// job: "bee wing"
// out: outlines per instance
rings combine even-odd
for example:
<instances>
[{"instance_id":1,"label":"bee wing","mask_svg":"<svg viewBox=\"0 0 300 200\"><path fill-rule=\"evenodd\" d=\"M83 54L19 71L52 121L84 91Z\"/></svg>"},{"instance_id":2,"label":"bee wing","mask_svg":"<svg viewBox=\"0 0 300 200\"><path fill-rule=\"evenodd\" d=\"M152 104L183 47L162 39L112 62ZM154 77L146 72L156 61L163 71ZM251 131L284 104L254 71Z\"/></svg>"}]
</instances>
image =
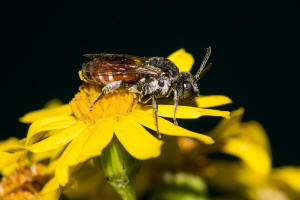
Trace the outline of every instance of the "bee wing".
<instances>
[{"instance_id":1,"label":"bee wing","mask_svg":"<svg viewBox=\"0 0 300 200\"><path fill-rule=\"evenodd\" d=\"M92 60L84 64L84 66L85 70L90 72L94 74L103 75L115 75L136 74L153 75L153 76L157 75L161 73L161 69L151 66L145 65L145 62L150 59L146 57L141 57L128 55L118 54L107 54L101 53L103 54L87 54L83 55L85 56L92 59Z\"/></svg>"}]
</instances>

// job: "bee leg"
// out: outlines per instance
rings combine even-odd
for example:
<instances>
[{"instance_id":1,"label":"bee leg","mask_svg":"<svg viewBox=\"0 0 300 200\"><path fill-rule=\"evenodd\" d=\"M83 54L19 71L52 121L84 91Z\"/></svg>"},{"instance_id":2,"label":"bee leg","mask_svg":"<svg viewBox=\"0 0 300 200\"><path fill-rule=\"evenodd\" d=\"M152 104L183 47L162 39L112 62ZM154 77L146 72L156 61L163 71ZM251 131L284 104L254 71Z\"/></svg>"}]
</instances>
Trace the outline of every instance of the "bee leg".
<instances>
[{"instance_id":1,"label":"bee leg","mask_svg":"<svg viewBox=\"0 0 300 200\"><path fill-rule=\"evenodd\" d=\"M152 101L153 109L155 120L157 133L157 137L160 139L161 139L161 135L159 131L158 122L158 114L157 116L158 108L157 100L154 94L152 97Z\"/></svg>"},{"instance_id":2,"label":"bee leg","mask_svg":"<svg viewBox=\"0 0 300 200\"><path fill-rule=\"evenodd\" d=\"M176 89L174 91L174 99L173 97L174 103L174 112L173 121L174 125L178 125L176 118L177 108L179 100L178 93Z\"/></svg>"},{"instance_id":3,"label":"bee leg","mask_svg":"<svg viewBox=\"0 0 300 200\"><path fill-rule=\"evenodd\" d=\"M121 87L122 83L122 81L116 81L114 82L113 82L109 84L108 84L102 88L102 93L100 95L93 103L89 108L89 111L91 111L95 104L100 100L107 94L110 93L115 90Z\"/></svg>"}]
</instances>

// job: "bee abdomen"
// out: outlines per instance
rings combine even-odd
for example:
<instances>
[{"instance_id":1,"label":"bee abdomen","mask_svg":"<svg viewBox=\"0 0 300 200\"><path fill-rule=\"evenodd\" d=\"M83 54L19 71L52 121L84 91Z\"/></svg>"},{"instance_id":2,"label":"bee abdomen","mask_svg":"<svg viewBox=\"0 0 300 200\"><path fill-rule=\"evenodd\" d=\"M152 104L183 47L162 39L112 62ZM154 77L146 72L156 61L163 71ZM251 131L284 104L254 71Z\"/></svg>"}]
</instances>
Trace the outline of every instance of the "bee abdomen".
<instances>
[{"instance_id":1,"label":"bee abdomen","mask_svg":"<svg viewBox=\"0 0 300 200\"><path fill-rule=\"evenodd\" d=\"M105 85L116 81L129 82L137 81L139 79L139 75L137 74L99 74L101 75L97 76L97 80Z\"/></svg>"}]
</instances>

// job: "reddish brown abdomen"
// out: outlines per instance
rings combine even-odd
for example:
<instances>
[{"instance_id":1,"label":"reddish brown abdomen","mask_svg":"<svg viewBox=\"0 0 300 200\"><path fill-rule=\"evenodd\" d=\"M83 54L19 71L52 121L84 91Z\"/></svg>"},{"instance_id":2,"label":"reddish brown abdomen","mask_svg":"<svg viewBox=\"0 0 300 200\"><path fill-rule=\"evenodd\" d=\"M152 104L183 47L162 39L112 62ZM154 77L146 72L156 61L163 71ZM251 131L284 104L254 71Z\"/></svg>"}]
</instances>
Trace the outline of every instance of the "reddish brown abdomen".
<instances>
[{"instance_id":1,"label":"reddish brown abdomen","mask_svg":"<svg viewBox=\"0 0 300 200\"><path fill-rule=\"evenodd\" d=\"M83 65L83 71L82 69L84 80L85 82L95 84L102 85L106 85L108 84L116 81L131 82L137 81L139 79L139 75L138 68L135 62L124 59L118 60L111 60L107 61L102 59L95 59Z\"/></svg>"},{"instance_id":2,"label":"reddish brown abdomen","mask_svg":"<svg viewBox=\"0 0 300 200\"><path fill-rule=\"evenodd\" d=\"M102 83L105 84L105 85L116 81L129 82L137 81L139 79L139 75L137 74L105 74L101 74L96 77L95 78Z\"/></svg>"}]
</instances>

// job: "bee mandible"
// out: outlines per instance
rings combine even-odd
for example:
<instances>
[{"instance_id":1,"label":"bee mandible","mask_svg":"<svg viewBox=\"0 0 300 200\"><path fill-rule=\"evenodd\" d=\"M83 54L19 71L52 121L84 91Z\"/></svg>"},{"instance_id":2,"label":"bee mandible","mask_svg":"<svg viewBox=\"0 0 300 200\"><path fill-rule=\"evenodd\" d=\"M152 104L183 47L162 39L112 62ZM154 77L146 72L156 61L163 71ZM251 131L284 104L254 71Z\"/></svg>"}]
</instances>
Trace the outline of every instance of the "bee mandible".
<instances>
[{"instance_id":1,"label":"bee mandible","mask_svg":"<svg viewBox=\"0 0 300 200\"><path fill-rule=\"evenodd\" d=\"M102 89L101 94L89 109L92 110L93 106L107 94L118 89L124 89L130 92L136 93L138 96L138 101L143 104L147 103L151 98L154 113L158 138L161 138L158 126L158 118L157 114L158 110L157 98L169 97L172 91L174 95L174 115L173 120L175 125L177 125L176 117L177 107L180 99L192 99L199 96L199 90L197 84L197 82L211 66L211 64L206 65L211 53L211 49L210 45L207 49L206 54L197 72L194 76L187 72L180 72L177 66L173 62L166 58L162 57L142 57L120 54L108 54L104 53L98 54L86 54L84 55L92 60L86 62L82 65L81 80L86 83L103 86Z\"/></svg>"}]
</instances>

